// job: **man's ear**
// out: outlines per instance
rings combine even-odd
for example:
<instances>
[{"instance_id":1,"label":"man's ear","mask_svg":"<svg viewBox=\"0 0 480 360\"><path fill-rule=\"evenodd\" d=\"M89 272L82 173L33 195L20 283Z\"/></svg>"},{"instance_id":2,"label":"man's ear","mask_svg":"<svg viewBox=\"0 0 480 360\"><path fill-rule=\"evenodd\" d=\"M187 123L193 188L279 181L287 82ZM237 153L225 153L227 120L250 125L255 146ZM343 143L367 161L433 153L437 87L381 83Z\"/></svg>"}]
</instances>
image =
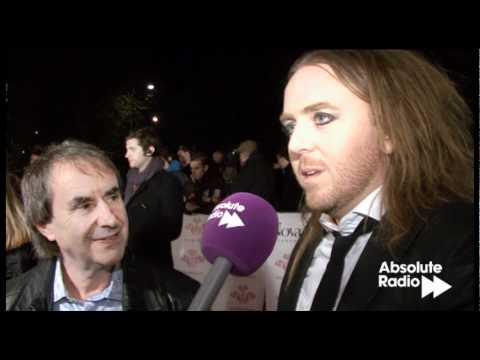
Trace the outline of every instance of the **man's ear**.
<instances>
[{"instance_id":1,"label":"man's ear","mask_svg":"<svg viewBox=\"0 0 480 360\"><path fill-rule=\"evenodd\" d=\"M56 241L56 237L55 234L52 229L52 225L50 224L46 224L48 225L36 225L36 229L47 239L50 241Z\"/></svg>"},{"instance_id":2,"label":"man's ear","mask_svg":"<svg viewBox=\"0 0 480 360\"><path fill-rule=\"evenodd\" d=\"M385 136L383 143L383 150L386 155L390 155L392 154L394 150L393 143L390 138L391 137Z\"/></svg>"},{"instance_id":3,"label":"man's ear","mask_svg":"<svg viewBox=\"0 0 480 360\"><path fill-rule=\"evenodd\" d=\"M147 153L146 151L146 156L153 156L153 155L155 152L155 148L154 146L150 146L148 149Z\"/></svg>"}]
</instances>

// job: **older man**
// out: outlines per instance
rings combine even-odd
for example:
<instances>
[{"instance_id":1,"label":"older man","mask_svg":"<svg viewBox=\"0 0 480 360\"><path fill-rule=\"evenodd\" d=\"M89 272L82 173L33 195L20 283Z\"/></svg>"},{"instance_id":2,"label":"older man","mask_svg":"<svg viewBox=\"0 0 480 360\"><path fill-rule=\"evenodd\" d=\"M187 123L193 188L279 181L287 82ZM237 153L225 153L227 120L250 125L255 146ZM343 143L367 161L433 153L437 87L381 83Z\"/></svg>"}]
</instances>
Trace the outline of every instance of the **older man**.
<instances>
[{"instance_id":1,"label":"older man","mask_svg":"<svg viewBox=\"0 0 480 360\"><path fill-rule=\"evenodd\" d=\"M53 145L28 169L22 181L22 190L28 222L35 232L34 246L39 258L45 260L29 272L7 283L6 310L27 311L78 311L183 310L188 306L198 286L196 282L179 273L168 268L160 270L141 259L124 256L129 232L127 215L120 191L117 169L105 154L94 146L75 141L68 141L58 145Z\"/></svg>"}]
</instances>

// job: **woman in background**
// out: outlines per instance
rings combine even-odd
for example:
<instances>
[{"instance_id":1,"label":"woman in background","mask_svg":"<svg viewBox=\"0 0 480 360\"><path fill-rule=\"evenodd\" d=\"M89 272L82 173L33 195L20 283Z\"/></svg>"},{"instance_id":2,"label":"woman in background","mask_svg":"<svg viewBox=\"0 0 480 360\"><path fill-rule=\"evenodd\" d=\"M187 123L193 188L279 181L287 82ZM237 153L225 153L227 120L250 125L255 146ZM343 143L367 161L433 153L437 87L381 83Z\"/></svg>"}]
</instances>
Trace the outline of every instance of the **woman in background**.
<instances>
[{"instance_id":1,"label":"woman in background","mask_svg":"<svg viewBox=\"0 0 480 360\"><path fill-rule=\"evenodd\" d=\"M27 271L37 264L36 262L31 242L32 233L27 224L22 205L14 188L15 178L7 173L6 178L6 279L8 280L21 274Z\"/></svg>"}]
</instances>

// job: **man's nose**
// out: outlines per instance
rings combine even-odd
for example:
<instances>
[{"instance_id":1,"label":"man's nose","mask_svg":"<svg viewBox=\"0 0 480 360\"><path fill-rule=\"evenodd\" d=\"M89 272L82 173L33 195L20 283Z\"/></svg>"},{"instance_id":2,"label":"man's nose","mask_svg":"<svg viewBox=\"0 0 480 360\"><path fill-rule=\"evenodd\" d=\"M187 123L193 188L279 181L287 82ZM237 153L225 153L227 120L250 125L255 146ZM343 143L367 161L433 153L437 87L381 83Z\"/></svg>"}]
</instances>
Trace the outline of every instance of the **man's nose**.
<instances>
[{"instance_id":1,"label":"man's nose","mask_svg":"<svg viewBox=\"0 0 480 360\"><path fill-rule=\"evenodd\" d=\"M107 227L111 227L113 228L118 226L118 220L113 211L112 210L111 206L104 201L100 201L98 211L98 217L97 221L99 226Z\"/></svg>"},{"instance_id":2,"label":"man's nose","mask_svg":"<svg viewBox=\"0 0 480 360\"><path fill-rule=\"evenodd\" d=\"M299 156L312 150L314 146L316 139L316 135L315 128L309 125L309 121L297 121L297 123L289 141L289 149L290 153L294 156Z\"/></svg>"}]
</instances>

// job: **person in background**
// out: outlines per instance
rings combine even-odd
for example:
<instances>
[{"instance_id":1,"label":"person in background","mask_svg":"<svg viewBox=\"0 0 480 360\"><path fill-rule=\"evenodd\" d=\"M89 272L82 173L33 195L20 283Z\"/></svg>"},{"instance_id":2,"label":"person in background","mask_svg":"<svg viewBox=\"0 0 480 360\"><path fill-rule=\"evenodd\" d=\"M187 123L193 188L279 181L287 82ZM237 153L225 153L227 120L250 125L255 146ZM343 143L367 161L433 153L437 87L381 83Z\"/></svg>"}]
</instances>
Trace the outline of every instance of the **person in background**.
<instances>
[{"instance_id":1,"label":"person in background","mask_svg":"<svg viewBox=\"0 0 480 360\"><path fill-rule=\"evenodd\" d=\"M225 164L225 155L223 151L217 150L212 154L212 170L216 171L222 178L225 170L226 165Z\"/></svg>"},{"instance_id":2,"label":"person in background","mask_svg":"<svg viewBox=\"0 0 480 360\"><path fill-rule=\"evenodd\" d=\"M31 151L30 160L30 164L31 164L41 157L41 155L45 149L45 147L40 145L34 145Z\"/></svg>"},{"instance_id":3,"label":"person in background","mask_svg":"<svg viewBox=\"0 0 480 360\"><path fill-rule=\"evenodd\" d=\"M203 153L197 153L192 156L190 164L192 172L191 181L192 185L190 186L191 190L186 196L187 200L185 205L185 209L188 214L196 213L205 214L210 214L216 205L223 199L224 193L224 185L222 177L215 170L211 170L207 155Z\"/></svg>"},{"instance_id":4,"label":"person in background","mask_svg":"<svg viewBox=\"0 0 480 360\"><path fill-rule=\"evenodd\" d=\"M153 130L145 128L131 132L126 140L126 157L131 168L127 175L127 183L125 191L125 200L130 226L129 250L151 259L159 265L173 267L173 261L171 251L171 242L177 239L181 233L183 221L183 192L181 184L175 176L164 170L164 164L157 156L159 140Z\"/></svg>"},{"instance_id":5,"label":"person in background","mask_svg":"<svg viewBox=\"0 0 480 360\"><path fill-rule=\"evenodd\" d=\"M189 179L191 175L190 161L191 162L192 151L187 146L181 145L178 150L177 153L178 159L180 162L182 166L182 170Z\"/></svg>"},{"instance_id":6,"label":"person in background","mask_svg":"<svg viewBox=\"0 0 480 360\"><path fill-rule=\"evenodd\" d=\"M271 203L274 203L274 175L272 165L269 165L263 155L259 152L257 143L251 140L247 140L239 145L237 151L239 155L240 165L240 170L238 175L230 186L230 193L235 193L244 192L251 193L260 197Z\"/></svg>"},{"instance_id":7,"label":"person in background","mask_svg":"<svg viewBox=\"0 0 480 360\"><path fill-rule=\"evenodd\" d=\"M26 222L23 206L13 185L14 179L11 174L6 174L6 280L16 277L26 272L35 266L37 262L35 256L31 241L32 237L32 233Z\"/></svg>"},{"instance_id":8,"label":"person in background","mask_svg":"<svg viewBox=\"0 0 480 360\"><path fill-rule=\"evenodd\" d=\"M303 191L298 182L293 171L291 164L288 157L288 149L282 149L277 154L277 163L274 164L275 178L276 191L277 207L277 211L281 212L292 213L299 212Z\"/></svg>"}]
</instances>

